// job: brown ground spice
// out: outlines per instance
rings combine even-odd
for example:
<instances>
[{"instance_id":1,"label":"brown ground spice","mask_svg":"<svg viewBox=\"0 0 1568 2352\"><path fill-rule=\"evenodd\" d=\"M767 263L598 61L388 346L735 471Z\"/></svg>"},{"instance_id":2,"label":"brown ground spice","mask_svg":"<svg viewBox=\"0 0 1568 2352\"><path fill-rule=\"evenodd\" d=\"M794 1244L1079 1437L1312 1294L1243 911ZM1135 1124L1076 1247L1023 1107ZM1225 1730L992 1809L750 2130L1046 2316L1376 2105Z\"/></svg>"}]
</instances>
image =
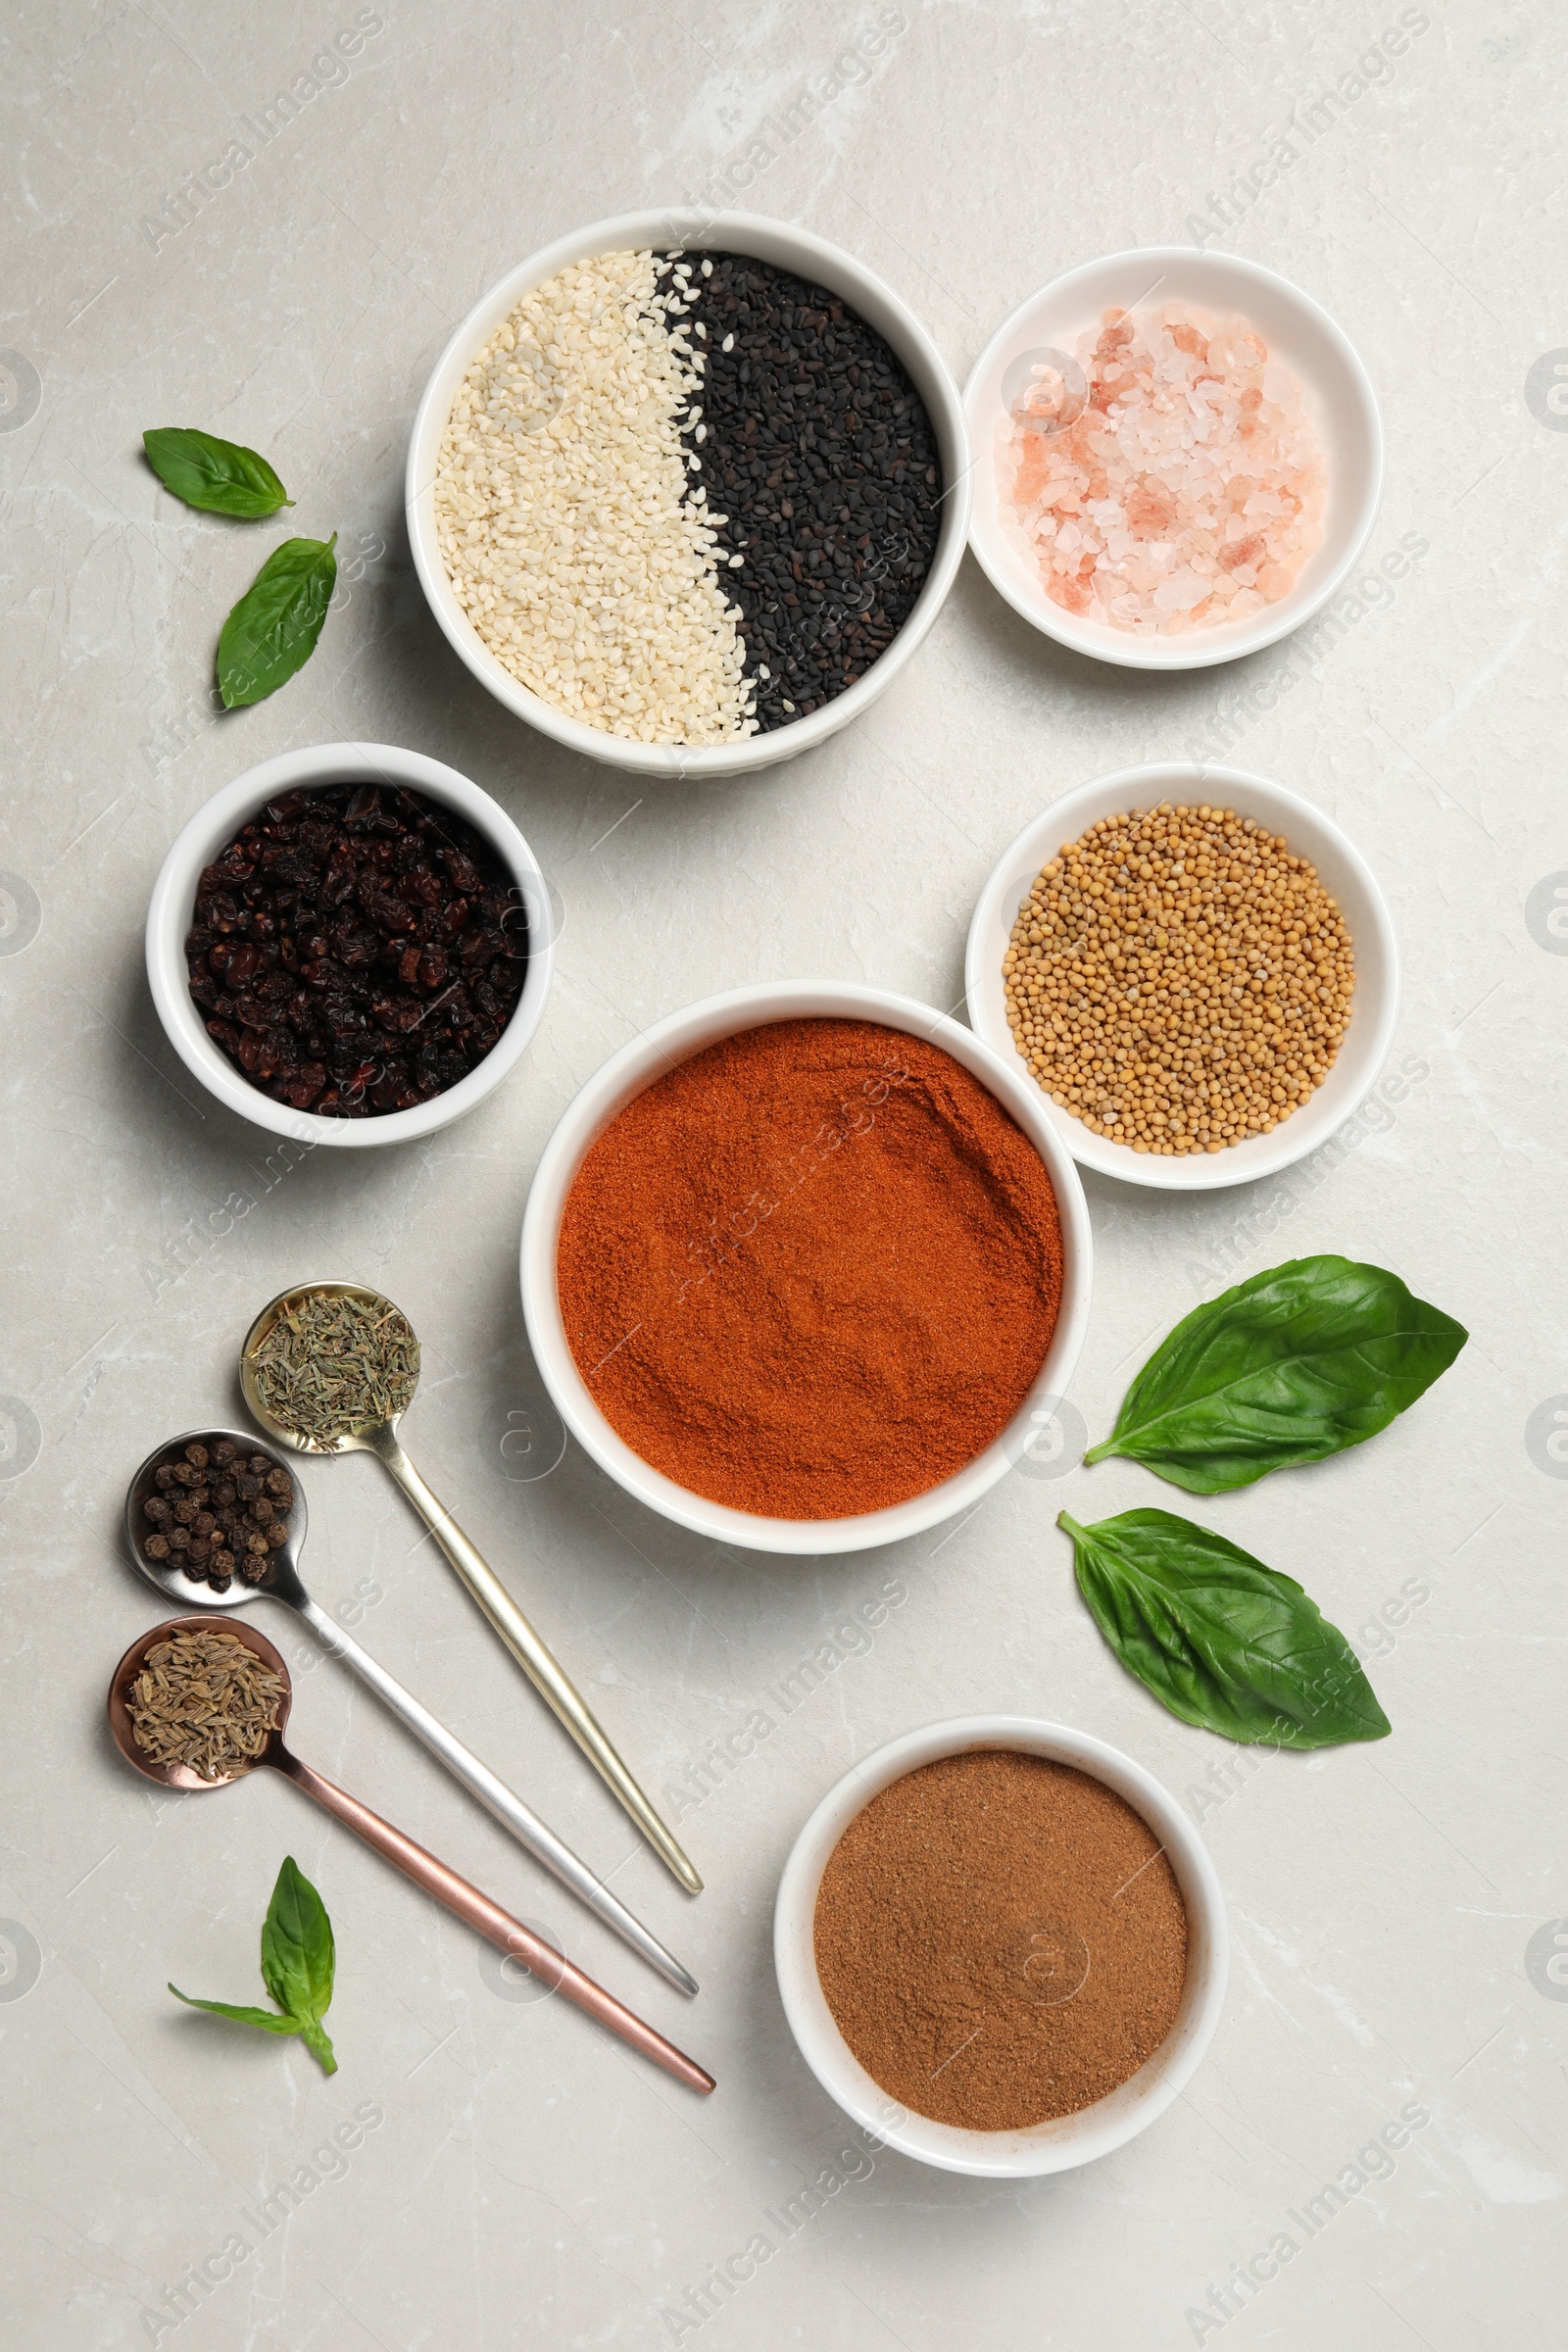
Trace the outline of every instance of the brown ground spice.
<instances>
[{"instance_id":1,"label":"brown ground spice","mask_svg":"<svg viewBox=\"0 0 1568 2352\"><path fill-rule=\"evenodd\" d=\"M1012 1751L979 1750L932 1763L890 1785L851 1824L827 1864L815 1903L814 1953L823 1992L847 2043L880 2087L911 2111L969 2130L1016 2130L1082 2109L1118 2087L1161 2045L1175 2021L1187 1973L1187 1911L1168 1861L1144 1819L1104 1784L1072 1768Z\"/></svg>"},{"instance_id":2,"label":"brown ground spice","mask_svg":"<svg viewBox=\"0 0 1568 2352\"><path fill-rule=\"evenodd\" d=\"M623 1109L587 1153L567 1198L558 1247L557 1285L568 1341L585 1381L612 1426L643 1458L690 1491L747 1511L791 1518L839 1517L887 1507L941 1483L992 1444L1023 1401L1044 1360L1057 1317L1063 1251L1054 1193L1037 1152L989 1091L941 1048L871 1022L801 1018L759 1027L718 1043L662 1077Z\"/></svg>"}]
</instances>

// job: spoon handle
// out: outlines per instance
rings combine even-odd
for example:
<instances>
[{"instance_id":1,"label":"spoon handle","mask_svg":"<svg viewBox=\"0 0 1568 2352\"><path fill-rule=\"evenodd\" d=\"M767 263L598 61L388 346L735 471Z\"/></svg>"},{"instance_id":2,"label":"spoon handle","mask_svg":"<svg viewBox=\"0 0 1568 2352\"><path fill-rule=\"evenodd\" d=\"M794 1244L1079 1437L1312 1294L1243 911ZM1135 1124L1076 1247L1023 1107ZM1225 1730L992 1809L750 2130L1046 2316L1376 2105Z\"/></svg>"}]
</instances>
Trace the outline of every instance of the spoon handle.
<instances>
[{"instance_id":1,"label":"spoon handle","mask_svg":"<svg viewBox=\"0 0 1568 2352\"><path fill-rule=\"evenodd\" d=\"M427 1850L281 1746L269 1760L328 1812L388 1859L396 1868L501 1950L519 1959L530 1973L689 2086L706 2095L715 2087L713 2078L580 1970Z\"/></svg>"},{"instance_id":2,"label":"spoon handle","mask_svg":"<svg viewBox=\"0 0 1568 2352\"><path fill-rule=\"evenodd\" d=\"M694 1995L699 1988L693 1977L546 1824L504 1783L355 1641L309 1594L303 1594L293 1604L323 1644L371 1688L386 1706L539 1862L580 1897L601 1919L682 1991Z\"/></svg>"},{"instance_id":3,"label":"spoon handle","mask_svg":"<svg viewBox=\"0 0 1568 2352\"><path fill-rule=\"evenodd\" d=\"M692 1893L703 1888L700 1876L630 1772L573 1684L468 1538L423 1481L388 1426L367 1434L367 1444L391 1472L425 1522L462 1582L545 1700L674 1876Z\"/></svg>"}]
</instances>

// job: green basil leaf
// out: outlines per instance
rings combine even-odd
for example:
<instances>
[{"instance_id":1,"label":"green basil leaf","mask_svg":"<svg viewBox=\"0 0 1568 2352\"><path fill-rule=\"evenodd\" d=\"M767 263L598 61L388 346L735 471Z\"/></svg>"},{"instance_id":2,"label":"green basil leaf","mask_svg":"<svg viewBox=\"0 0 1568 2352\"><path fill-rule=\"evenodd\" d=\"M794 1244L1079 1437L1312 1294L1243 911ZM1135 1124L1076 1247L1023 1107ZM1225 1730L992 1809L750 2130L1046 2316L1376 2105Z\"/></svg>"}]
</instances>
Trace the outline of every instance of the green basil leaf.
<instances>
[{"instance_id":1,"label":"green basil leaf","mask_svg":"<svg viewBox=\"0 0 1568 2352\"><path fill-rule=\"evenodd\" d=\"M330 1922L318 1893L287 1855L281 1865L261 1937L261 1970L268 1989L278 2006L304 2026L316 2026L326 2011L332 1996L336 1953Z\"/></svg>"},{"instance_id":2,"label":"green basil leaf","mask_svg":"<svg viewBox=\"0 0 1568 2352\"><path fill-rule=\"evenodd\" d=\"M222 702L227 709L255 704L272 693L308 661L318 641L336 581L335 533L327 543L298 537L282 542L269 558L249 589L228 613L219 641L217 671Z\"/></svg>"},{"instance_id":3,"label":"green basil leaf","mask_svg":"<svg viewBox=\"0 0 1568 2352\"><path fill-rule=\"evenodd\" d=\"M1415 1298L1396 1275L1375 1266L1327 1255L1293 1260L1253 1277L1189 1314L1156 1349L1129 1387L1111 1437L1086 1453L1086 1463L1123 1454L1190 1493L1212 1494L1245 1487L1273 1470L1316 1461L1373 1437L1405 1409L1453 1362L1469 1336L1458 1322Z\"/></svg>"},{"instance_id":4,"label":"green basil leaf","mask_svg":"<svg viewBox=\"0 0 1568 2352\"><path fill-rule=\"evenodd\" d=\"M147 460L168 490L192 508L238 517L264 517L293 504L272 467L257 452L194 428L155 428L143 433Z\"/></svg>"},{"instance_id":5,"label":"green basil leaf","mask_svg":"<svg viewBox=\"0 0 1568 2352\"><path fill-rule=\"evenodd\" d=\"M262 2009L195 1998L184 1994L171 1983L167 1988L183 2002L198 2009L275 2034L299 2034L303 2029L300 2020Z\"/></svg>"},{"instance_id":6,"label":"green basil leaf","mask_svg":"<svg viewBox=\"0 0 1568 2352\"><path fill-rule=\"evenodd\" d=\"M318 2023L303 2022L299 2029L306 2044L318 2058L324 2074L329 2076L337 2072L337 2064L331 2040Z\"/></svg>"},{"instance_id":7,"label":"green basil leaf","mask_svg":"<svg viewBox=\"0 0 1568 2352\"><path fill-rule=\"evenodd\" d=\"M1235 1740L1304 1749L1386 1737L1392 1730L1351 1648L1298 1584L1208 1530L1160 1509L1136 1509L1085 1529L1063 1511L1056 1522L1073 1539L1078 1585L1102 1634L1122 1664L1181 1719Z\"/></svg>"}]
</instances>

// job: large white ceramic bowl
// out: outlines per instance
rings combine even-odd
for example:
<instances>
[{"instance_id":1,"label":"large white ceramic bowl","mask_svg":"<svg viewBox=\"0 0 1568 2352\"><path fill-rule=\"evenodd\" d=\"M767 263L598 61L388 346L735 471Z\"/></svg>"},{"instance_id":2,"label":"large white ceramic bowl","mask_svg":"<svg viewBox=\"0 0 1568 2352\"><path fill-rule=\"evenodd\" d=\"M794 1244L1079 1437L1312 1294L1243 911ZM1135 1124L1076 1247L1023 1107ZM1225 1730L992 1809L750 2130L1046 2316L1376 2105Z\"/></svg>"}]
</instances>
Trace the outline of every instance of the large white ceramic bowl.
<instances>
[{"instance_id":1,"label":"large white ceramic bowl","mask_svg":"<svg viewBox=\"0 0 1568 2352\"><path fill-rule=\"evenodd\" d=\"M1250 654L1290 633L1325 606L1353 566L1373 526L1382 494L1384 459L1380 414L1368 374L1344 332L1308 294L1260 264L1194 247L1155 247L1119 253L1079 267L1029 297L1000 327L974 366L963 395L976 471L971 539L976 557L999 592L1032 625L1082 654L1126 666L1166 671L1210 665ZM1174 301L1222 315L1242 313L1259 329L1270 351L1311 395L1328 476L1323 538L1286 598L1239 621L1169 637L1135 635L1070 612L1049 598L1018 528L1006 519L996 461L997 427L1017 388L1008 371L1049 350L1071 352L1078 337L1114 305L1134 312Z\"/></svg>"},{"instance_id":2,"label":"large white ceramic bowl","mask_svg":"<svg viewBox=\"0 0 1568 2352\"><path fill-rule=\"evenodd\" d=\"M706 778L755 771L812 748L855 719L893 683L930 629L961 564L968 529L971 469L962 402L937 347L918 318L885 282L843 250L805 230L745 213L679 209L623 214L572 232L524 261L482 297L454 333L429 378L416 415L406 473L407 518L416 569L439 625L471 673L509 710L564 746L612 766L657 775ZM897 354L925 404L940 452L945 497L936 556L914 609L887 651L857 684L813 713L783 727L725 746L645 745L585 725L527 689L485 646L453 593L435 535L434 490L440 444L458 386L472 358L523 296L569 265L605 253L638 249L670 250L698 245L760 259L840 294Z\"/></svg>"},{"instance_id":3,"label":"large white ceramic bowl","mask_svg":"<svg viewBox=\"0 0 1568 2352\"><path fill-rule=\"evenodd\" d=\"M1190 2082L1217 2030L1228 1970L1228 1935L1222 1892L1211 1861L1182 1806L1140 1764L1098 1739L1059 1725L999 1715L954 1719L903 1735L857 1764L825 1796L801 1831L781 1877L774 1916L774 1965L786 2018L803 2056L824 2089L869 2135L910 2157L947 2171L996 2178L1023 2178L1068 2170L1109 2153L1148 2128ZM1161 2047L1118 2090L1077 2113L1025 2129L985 2132L954 2127L906 2110L884 2092L847 2046L821 1989L814 1959L814 1910L823 1870L852 1821L880 1790L913 1770L956 1753L1001 1748L1048 1758L1101 1780L1137 1811L1160 1839L1189 1914L1188 1975L1175 2023Z\"/></svg>"},{"instance_id":4,"label":"large white ceramic bowl","mask_svg":"<svg viewBox=\"0 0 1568 2352\"><path fill-rule=\"evenodd\" d=\"M594 1460L635 1497L683 1527L724 1544L780 1553L815 1555L859 1550L912 1536L971 1506L1018 1461L1067 1388L1081 1348L1091 1300L1092 1248L1088 1213L1076 1168L1033 1089L967 1029L914 1001L862 985L806 981L743 988L705 1000L652 1027L609 1060L574 1098L546 1146L529 1193L521 1237L520 1281L528 1336L538 1368L564 1424ZM749 1513L693 1494L651 1466L617 1434L595 1401L570 1351L560 1307L556 1268L558 1238L567 1194L588 1150L623 1106L662 1074L724 1037L774 1021L806 1017L861 1020L918 1037L944 1050L981 1081L1010 1114L1044 1160L1056 1199L1063 1242L1063 1288L1051 1347L1031 1391L1003 1434L959 1473L896 1506L837 1519L787 1519Z\"/></svg>"},{"instance_id":5,"label":"large white ceramic bowl","mask_svg":"<svg viewBox=\"0 0 1568 2352\"><path fill-rule=\"evenodd\" d=\"M187 823L170 850L154 887L146 924L146 962L153 1001L170 1041L190 1072L225 1106L264 1129L310 1146L354 1150L385 1146L424 1137L464 1115L492 1092L519 1059L539 1024L552 978L554 925L543 876L525 840L498 803L459 772L424 755L386 745L351 742L311 747L264 761L217 793ZM461 1083L413 1109L354 1120L322 1117L282 1104L247 1081L208 1036L200 1010L190 996L184 941L192 921L200 872L267 803L285 790L366 780L408 788L458 813L488 841L514 881L528 916L531 950L520 998L496 1047Z\"/></svg>"},{"instance_id":6,"label":"large white ceramic bowl","mask_svg":"<svg viewBox=\"0 0 1568 2352\"><path fill-rule=\"evenodd\" d=\"M1118 771L1085 785L1054 804L1018 835L992 872L976 906L967 941L965 978L969 1018L977 1034L1020 1072L1076 1161L1106 1175L1153 1189L1203 1191L1266 1177L1316 1150L1353 1113L1374 1084L1391 1048L1398 1009L1399 958L1392 918L1374 874L1348 837L1326 814L1284 787L1237 768L1161 761ZM1002 966L1013 922L1042 867L1099 818L1162 803L1232 808L1285 836L1293 853L1309 858L1347 922L1355 957L1351 1019L1328 1077L1298 1109L1271 1131L1217 1152L1167 1156L1140 1152L1094 1131L1052 1101L1027 1070L1008 1026Z\"/></svg>"}]
</instances>

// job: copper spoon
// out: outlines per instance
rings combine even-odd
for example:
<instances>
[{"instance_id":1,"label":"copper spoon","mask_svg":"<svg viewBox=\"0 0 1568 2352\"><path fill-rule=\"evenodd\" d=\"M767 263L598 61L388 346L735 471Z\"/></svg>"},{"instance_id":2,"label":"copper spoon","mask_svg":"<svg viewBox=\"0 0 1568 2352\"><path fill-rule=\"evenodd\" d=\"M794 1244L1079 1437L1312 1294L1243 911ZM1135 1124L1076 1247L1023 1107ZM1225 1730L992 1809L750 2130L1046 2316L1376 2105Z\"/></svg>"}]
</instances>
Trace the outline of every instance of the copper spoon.
<instances>
[{"instance_id":1,"label":"copper spoon","mask_svg":"<svg viewBox=\"0 0 1568 2352\"><path fill-rule=\"evenodd\" d=\"M694 1995L699 1987L691 1974L540 1817L336 1623L306 1590L298 1570L308 1517L302 1483L295 1474L286 1542L268 1551L260 1582L252 1584L237 1574L221 1592L201 1572L193 1579L182 1563L187 1553L155 1560L144 1548L151 1526L143 1506L158 1492L154 1473L197 1438L209 1447L224 1437L249 1455L264 1454L279 1470L286 1465L263 1444L245 1433L211 1430L184 1433L149 1454L136 1473L125 1496L125 1532L131 1554L141 1574L165 1595L227 1611L263 1596L294 1609L331 1652L353 1670L463 1786L474 1795L535 1859L571 1889L607 1925L681 1991Z\"/></svg>"},{"instance_id":2,"label":"copper spoon","mask_svg":"<svg viewBox=\"0 0 1568 2352\"><path fill-rule=\"evenodd\" d=\"M311 1297L346 1298L408 1321L387 1298L364 1286L341 1281L318 1281L293 1287L270 1301L256 1318L242 1346L240 1373L246 1403L262 1428L280 1443L304 1453L328 1454L368 1449L384 1464L423 1519L458 1577L557 1717L680 1884L694 1894L702 1889L703 1880L625 1764L576 1688L464 1531L426 1485L397 1440L400 1411L383 1421L363 1423L331 1442L318 1442L300 1435L278 1419L260 1396L253 1358L280 1314Z\"/></svg>"},{"instance_id":3,"label":"copper spoon","mask_svg":"<svg viewBox=\"0 0 1568 2352\"><path fill-rule=\"evenodd\" d=\"M222 1629L247 1645L282 1684L277 1723L260 1756L210 1782L183 1765L155 1763L137 1744L127 1705L128 1693L152 1647L177 1631L214 1633L211 1615L194 1615L168 1621L140 1637L122 1656L112 1679L108 1700L109 1729L121 1752L145 1778L184 1791L223 1787L261 1765L276 1769L437 1900L502 1951L518 1959L531 1974L692 2088L706 2095L716 2086L709 2074L585 1974L431 1853L295 1756L283 1741L292 1693L284 1659L265 1637L243 1624Z\"/></svg>"}]
</instances>

